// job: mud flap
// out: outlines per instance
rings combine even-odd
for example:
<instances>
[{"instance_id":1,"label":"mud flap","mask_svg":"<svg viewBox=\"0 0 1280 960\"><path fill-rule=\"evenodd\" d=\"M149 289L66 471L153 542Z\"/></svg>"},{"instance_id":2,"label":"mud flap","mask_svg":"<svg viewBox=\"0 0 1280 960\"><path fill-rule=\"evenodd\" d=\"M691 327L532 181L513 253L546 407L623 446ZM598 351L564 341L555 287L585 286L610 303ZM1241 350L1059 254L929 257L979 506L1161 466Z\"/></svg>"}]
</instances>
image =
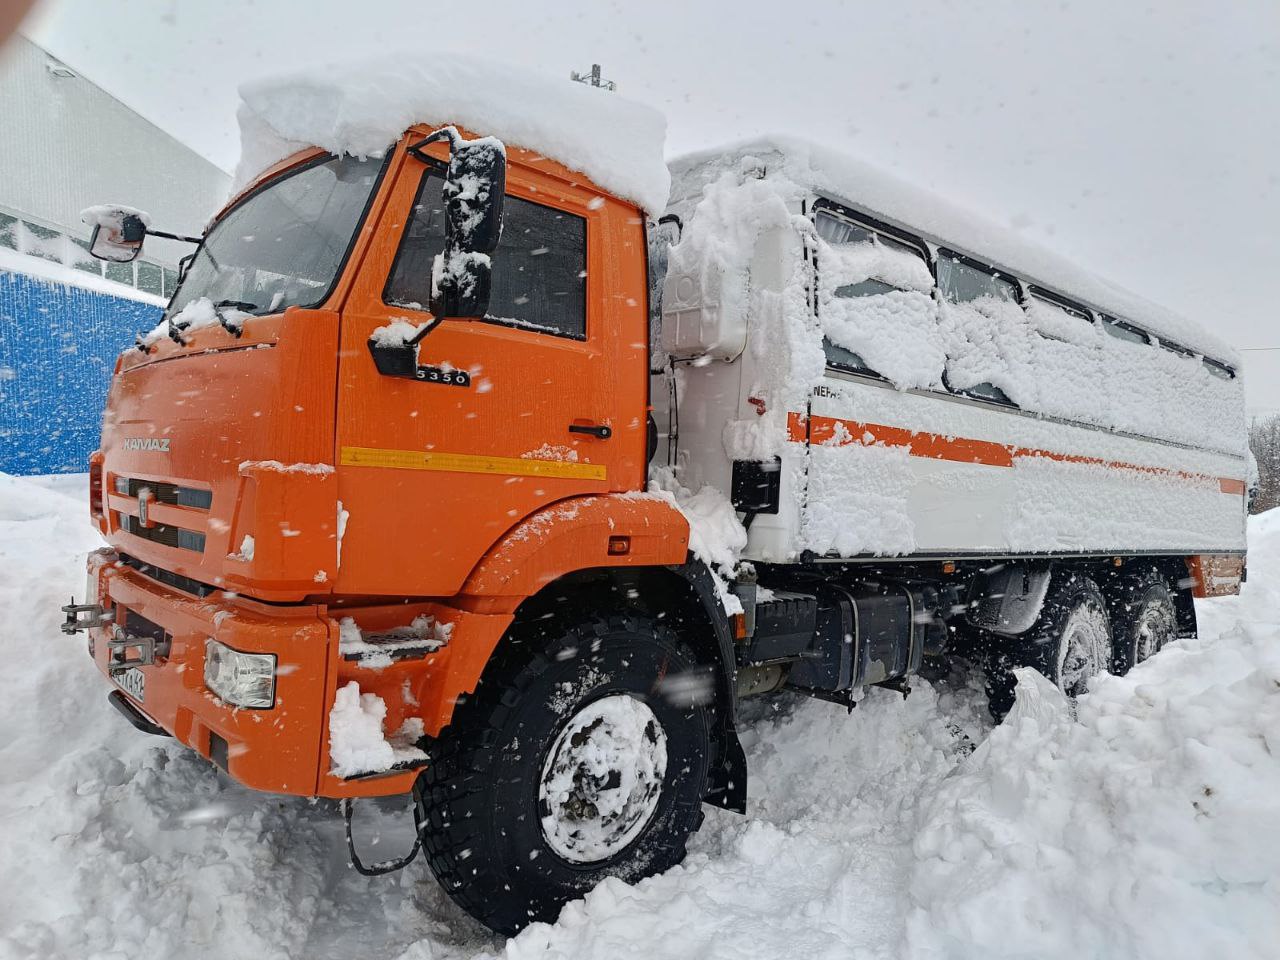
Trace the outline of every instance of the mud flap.
<instances>
[{"instance_id":1,"label":"mud flap","mask_svg":"<svg viewBox=\"0 0 1280 960\"><path fill-rule=\"evenodd\" d=\"M721 733L722 754L716 768L710 772L708 793L704 798L705 803L741 814L746 814L747 782L747 767L745 754L736 730L736 725L727 720Z\"/></svg>"},{"instance_id":2,"label":"mud flap","mask_svg":"<svg viewBox=\"0 0 1280 960\"><path fill-rule=\"evenodd\" d=\"M727 707L718 721L720 755L710 773L708 794L703 798L705 803L742 814L746 814L747 770L745 754L736 731L736 660L731 632L711 573L702 562L691 557L687 563L673 569L687 581L701 604L715 635L719 661L717 675L721 700Z\"/></svg>"}]
</instances>

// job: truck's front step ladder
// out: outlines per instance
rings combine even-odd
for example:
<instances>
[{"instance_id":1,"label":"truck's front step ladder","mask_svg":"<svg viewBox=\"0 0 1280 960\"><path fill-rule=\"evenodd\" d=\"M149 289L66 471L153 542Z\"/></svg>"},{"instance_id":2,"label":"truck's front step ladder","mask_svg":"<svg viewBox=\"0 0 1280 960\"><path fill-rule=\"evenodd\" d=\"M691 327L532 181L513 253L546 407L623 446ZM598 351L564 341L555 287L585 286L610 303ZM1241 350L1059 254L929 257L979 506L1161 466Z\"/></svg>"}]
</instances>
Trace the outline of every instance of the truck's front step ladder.
<instances>
[{"instance_id":1,"label":"truck's front step ladder","mask_svg":"<svg viewBox=\"0 0 1280 960\"><path fill-rule=\"evenodd\" d=\"M367 865L362 861L356 851L353 839L352 822L354 802L352 798L345 798L340 801L350 862L359 874L370 877L384 875L402 869L410 864L420 852L421 846L422 824L419 817L417 804L414 804L415 839L408 854L402 857L384 860Z\"/></svg>"}]
</instances>

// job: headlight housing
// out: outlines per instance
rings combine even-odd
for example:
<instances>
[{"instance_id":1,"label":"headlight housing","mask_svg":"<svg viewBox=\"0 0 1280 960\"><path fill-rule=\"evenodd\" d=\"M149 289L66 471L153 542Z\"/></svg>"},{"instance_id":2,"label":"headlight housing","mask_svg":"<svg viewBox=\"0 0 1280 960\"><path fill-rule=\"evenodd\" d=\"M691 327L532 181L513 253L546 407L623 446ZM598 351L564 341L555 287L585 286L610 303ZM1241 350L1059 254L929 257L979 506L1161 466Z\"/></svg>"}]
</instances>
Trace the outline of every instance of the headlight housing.
<instances>
[{"instance_id":1,"label":"headlight housing","mask_svg":"<svg viewBox=\"0 0 1280 960\"><path fill-rule=\"evenodd\" d=\"M222 700L234 706L255 709L268 709L274 706L277 656L270 654L247 653L235 650L213 639L206 641L204 673L205 686Z\"/></svg>"}]
</instances>

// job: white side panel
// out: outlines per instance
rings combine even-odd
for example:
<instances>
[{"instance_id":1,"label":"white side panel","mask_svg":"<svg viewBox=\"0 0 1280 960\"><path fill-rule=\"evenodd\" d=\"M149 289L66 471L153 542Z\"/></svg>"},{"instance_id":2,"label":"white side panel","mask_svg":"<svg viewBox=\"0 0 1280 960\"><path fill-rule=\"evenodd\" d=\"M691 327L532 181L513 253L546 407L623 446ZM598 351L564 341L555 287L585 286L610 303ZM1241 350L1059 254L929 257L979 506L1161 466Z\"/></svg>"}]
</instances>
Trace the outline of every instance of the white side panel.
<instances>
[{"instance_id":1,"label":"white side panel","mask_svg":"<svg viewBox=\"0 0 1280 960\"><path fill-rule=\"evenodd\" d=\"M916 544L919 550L948 549L945 545L964 544L979 544L991 539L992 531L999 529L1015 500L1015 485L1010 471L1004 468L977 464L961 464L940 460L910 457L912 478L906 500L906 510L918 537L925 545Z\"/></svg>"},{"instance_id":2,"label":"white side panel","mask_svg":"<svg viewBox=\"0 0 1280 960\"><path fill-rule=\"evenodd\" d=\"M795 549L842 556L956 553L1199 551L1244 549L1244 460L1027 416L990 405L934 395L900 392L868 381L829 375L811 400L811 429L826 442L811 445L808 487L795 532ZM799 454L805 444L792 441Z\"/></svg>"}]
</instances>

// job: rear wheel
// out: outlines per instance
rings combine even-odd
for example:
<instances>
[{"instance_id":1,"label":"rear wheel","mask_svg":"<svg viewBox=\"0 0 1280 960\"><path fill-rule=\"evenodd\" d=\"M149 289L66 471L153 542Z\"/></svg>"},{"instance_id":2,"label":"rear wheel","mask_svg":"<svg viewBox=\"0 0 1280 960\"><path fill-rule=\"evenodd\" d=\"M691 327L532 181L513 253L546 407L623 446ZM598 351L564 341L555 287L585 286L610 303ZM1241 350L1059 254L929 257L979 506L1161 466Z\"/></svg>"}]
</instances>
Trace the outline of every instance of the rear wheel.
<instances>
[{"instance_id":1,"label":"rear wheel","mask_svg":"<svg viewBox=\"0 0 1280 960\"><path fill-rule=\"evenodd\" d=\"M687 839L698 827L712 759L713 709L683 683L667 683L668 678L699 676L696 660L669 629L643 618L613 618L570 626L526 658L486 675L476 696L458 707L453 723L444 731L414 792L423 826L423 847L436 878L458 904L490 928L510 935L534 920L553 921L562 907L610 875L632 882L667 869L684 859Z\"/></svg>"},{"instance_id":2,"label":"rear wheel","mask_svg":"<svg viewBox=\"0 0 1280 960\"><path fill-rule=\"evenodd\" d=\"M1113 658L1111 628L1106 602L1096 582L1087 576L1067 570L1055 571L1041 612L1036 622L1026 634L1002 640L1003 651L988 666L987 686L991 713L999 721L1013 705L1015 681L1011 671L1018 667L1034 667L1070 698L1085 693L1092 677L1111 670Z\"/></svg>"},{"instance_id":3,"label":"rear wheel","mask_svg":"<svg viewBox=\"0 0 1280 960\"><path fill-rule=\"evenodd\" d=\"M1147 567L1117 579L1109 593L1109 604L1115 648L1114 673L1124 675L1137 664L1147 659L1177 637L1177 616L1173 595L1164 577L1153 567Z\"/></svg>"}]
</instances>

